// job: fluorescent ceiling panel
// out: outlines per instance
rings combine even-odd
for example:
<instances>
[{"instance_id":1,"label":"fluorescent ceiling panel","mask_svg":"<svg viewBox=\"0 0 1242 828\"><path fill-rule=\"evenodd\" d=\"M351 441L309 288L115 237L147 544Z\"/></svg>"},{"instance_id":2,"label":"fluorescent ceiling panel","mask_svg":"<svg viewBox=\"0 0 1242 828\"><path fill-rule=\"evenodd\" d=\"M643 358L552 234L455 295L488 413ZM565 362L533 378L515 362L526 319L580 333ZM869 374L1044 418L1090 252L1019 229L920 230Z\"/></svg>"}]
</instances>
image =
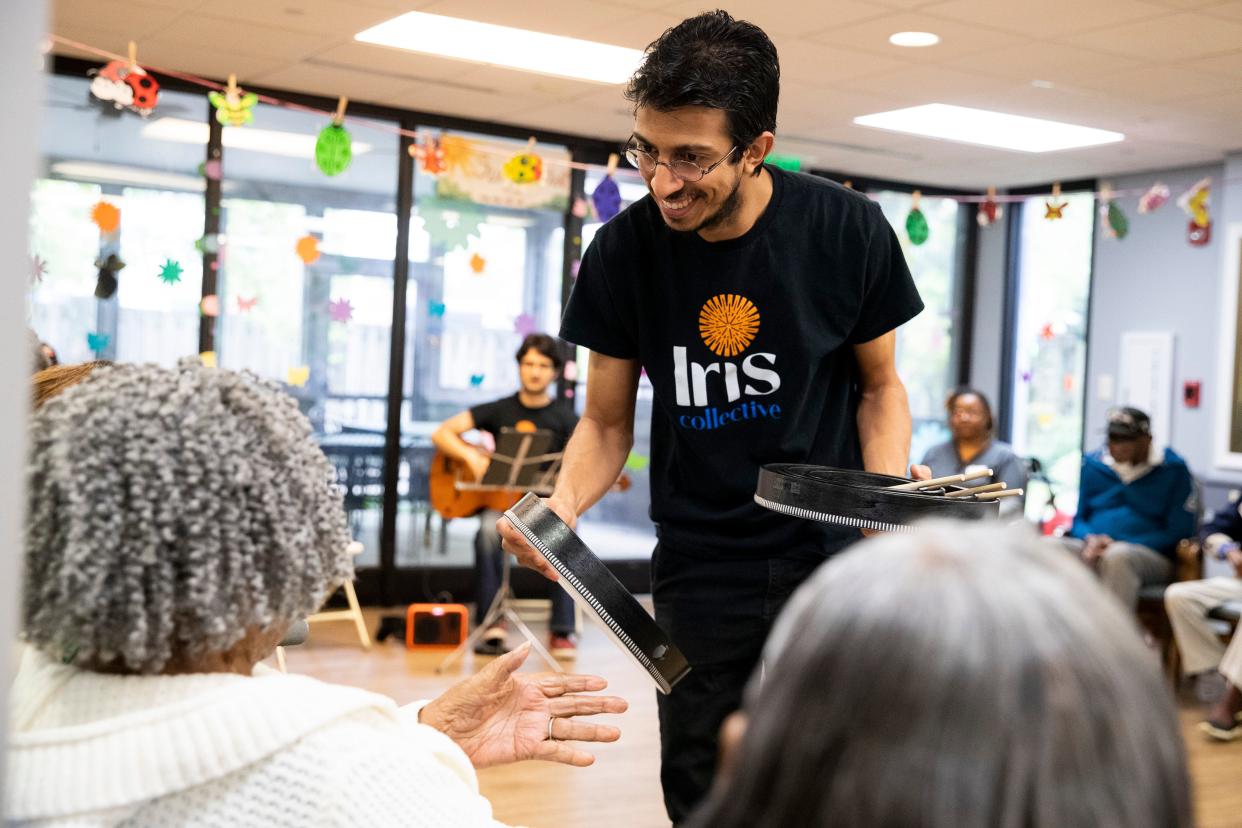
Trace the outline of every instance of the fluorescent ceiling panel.
<instances>
[{"instance_id":1,"label":"fluorescent ceiling panel","mask_svg":"<svg viewBox=\"0 0 1242 828\"><path fill-rule=\"evenodd\" d=\"M222 141L225 148L251 151L294 158L314 158L317 136L285 131L269 130L249 126L243 127L227 127L223 128ZM149 123L142 128L142 137L155 140L195 144L207 144L209 136L209 125L203 122L169 117L163 117ZM354 156L365 154L373 148L365 142L354 141L351 146Z\"/></svg>"},{"instance_id":2,"label":"fluorescent ceiling panel","mask_svg":"<svg viewBox=\"0 0 1242 828\"><path fill-rule=\"evenodd\" d=\"M854 123L863 126L946 140L1027 152L1038 153L1099 145L1122 141L1126 137L1120 133L1061 122L939 103L933 103L919 106L856 117Z\"/></svg>"},{"instance_id":3,"label":"fluorescent ceiling panel","mask_svg":"<svg viewBox=\"0 0 1242 828\"><path fill-rule=\"evenodd\" d=\"M639 50L539 32L420 12L409 12L359 33L354 37L357 41L461 60L562 77L609 84L624 84L640 64L643 53Z\"/></svg>"}]
</instances>

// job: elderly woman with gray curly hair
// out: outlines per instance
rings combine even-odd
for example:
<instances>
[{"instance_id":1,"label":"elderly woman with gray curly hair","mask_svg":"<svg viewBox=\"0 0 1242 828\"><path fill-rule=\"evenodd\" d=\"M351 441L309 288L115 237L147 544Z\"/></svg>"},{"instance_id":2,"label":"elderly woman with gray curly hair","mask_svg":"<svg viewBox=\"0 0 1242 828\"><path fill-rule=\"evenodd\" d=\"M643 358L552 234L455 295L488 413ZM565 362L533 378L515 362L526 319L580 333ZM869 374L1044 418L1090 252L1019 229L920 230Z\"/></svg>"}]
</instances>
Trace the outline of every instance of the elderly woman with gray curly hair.
<instances>
[{"instance_id":1,"label":"elderly woman with gray curly hair","mask_svg":"<svg viewBox=\"0 0 1242 828\"><path fill-rule=\"evenodd\" d=\"M526 759L542 759L582 766L594 760L570 741L613 741L618 729L579 721L576 715L623 712L621 698L580 694L605 688L600 677L517 673L528 651L519 648L428 703L401 707L383 696L258 667L292 623L315 611L327 595L353 573L345 519L332 472L294 401L267 380L184 361L176 369L123 365L48 370L36 377L36 397L49 396L32 415L23 625L28 646L12 690L5 818L26 825L428 825L495 825L489 803L479 794L474 768Z\"/></svg>"}]
</instances>

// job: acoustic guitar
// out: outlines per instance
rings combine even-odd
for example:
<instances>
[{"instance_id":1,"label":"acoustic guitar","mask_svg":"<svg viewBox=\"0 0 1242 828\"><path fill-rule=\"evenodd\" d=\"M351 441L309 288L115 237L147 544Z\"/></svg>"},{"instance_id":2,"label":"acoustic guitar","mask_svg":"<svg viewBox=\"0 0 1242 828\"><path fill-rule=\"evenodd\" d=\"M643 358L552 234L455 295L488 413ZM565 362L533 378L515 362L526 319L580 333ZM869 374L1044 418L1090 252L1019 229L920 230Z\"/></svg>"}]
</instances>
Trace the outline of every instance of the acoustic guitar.
<instances>
[{"instance_id":1,"label":"acoustic guitar","mask_svg":"<svg viewBox=\"0 0 1242 828\"><path fill-rule=\"evenodd\" d=\"M530 488L499 486L483 486L473 482L472 472L466 464L445 454L437 449L432 458L429 480L429 494L431 506L445 519L471 517L486 509L504 512L517 503ZM628 475L622 473L612 491L626 491L633 484ZM535 491L542 496L551 491Z\"/></svg>"}]
</instances>

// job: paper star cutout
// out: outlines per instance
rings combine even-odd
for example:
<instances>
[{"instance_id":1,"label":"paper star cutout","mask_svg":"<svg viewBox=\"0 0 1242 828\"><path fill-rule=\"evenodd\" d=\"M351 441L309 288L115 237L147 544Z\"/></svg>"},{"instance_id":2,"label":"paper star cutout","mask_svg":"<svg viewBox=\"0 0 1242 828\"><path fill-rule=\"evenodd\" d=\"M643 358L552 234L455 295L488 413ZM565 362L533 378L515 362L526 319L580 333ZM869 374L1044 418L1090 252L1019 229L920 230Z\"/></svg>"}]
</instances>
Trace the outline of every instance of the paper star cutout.
<instances>
[{"instance_id":1,"label":"paper star cutout","mask_svg":"<svg viewBox=\"0 0 1242 828\"><path fill-rule=\"evenodd\" d=\"M1068 207L1068 202L1055 203L1051 201L1046 201L1046 208L1045 219L1050 220L1057 220L1062 218L1062 212L1067 205Z\"/></svg>"},{"instance_id":2,"label":"paper star cutout","mask_svg":"<svg viewBox=\"0 0 1242 828\"><path fill-rule=\"evenodd\" d=\"M308 234L297 241L295 249L300 259L307 265L312 264L320 258L321 254L318 248L318 240L313 236Z\"/></svg>"},{"instance_id":3,"label":"paper star cutout","mask_svg":"<svg viewBox=\"0 0 1242 828\"><path fill-rule=\"evenodd\" d=\"M118 229L120 221L120 210L114 205L105 201L99 201L91 210L91 219L103 233L113 233Z\"/></svg>"},{"instance_id":4,"label":"paper star cutout","mask_svg":"<svg viewBox=\"0 0 1242 828\"><path fill-rule=\"evenodd\" d=\"M485 258L475 252L471 257L469 263L472 271L476 274L481 274L485 271L487 263Z\"/></svg>"},{"instance_id":5,"label":"paper star cutout","mask_svg":"<svg viewBox=\"0 0 1242 828\"><path fill-rule=\"evenodd\" d=\"M106 349L110 341L110 335L102 333L87 333L87 340L88 346L93 352L98 353Z\"/></svg>"},{"instance_id":6,"label":"paper star cutout","mask_svg":"<svg viewBox=\"0 0 1242 828\"><path fill-rule=\"evenodd\" d=\"M352 318L354 308L348 300L349 299L342 298L329 303L329 313L332 321L343 323L348 323Z\"/></svg>"},{"instance_id":7,"label":"paper star cutout","mask_svg":"<svg viewBox=\"0 0 1242 828\"><path fill-rule=\"evenodd\" d=\"M34 255L31 260L31 280L32 284L38 284L42 282L46 272L46 261L38 255Z\"/></svg>"},{"instance_id":8,"label":"paper star cutout","mask_svg":"<svg viewBox=\"0 0 1242 828\"><path fill-rule=\"evenodd\" d=\"M176 262L170 259L166 259L166 261L161 267L161 271L158 277L166 284L171 285L181 281L182 267Z\"/></svg>"}]
</instances>

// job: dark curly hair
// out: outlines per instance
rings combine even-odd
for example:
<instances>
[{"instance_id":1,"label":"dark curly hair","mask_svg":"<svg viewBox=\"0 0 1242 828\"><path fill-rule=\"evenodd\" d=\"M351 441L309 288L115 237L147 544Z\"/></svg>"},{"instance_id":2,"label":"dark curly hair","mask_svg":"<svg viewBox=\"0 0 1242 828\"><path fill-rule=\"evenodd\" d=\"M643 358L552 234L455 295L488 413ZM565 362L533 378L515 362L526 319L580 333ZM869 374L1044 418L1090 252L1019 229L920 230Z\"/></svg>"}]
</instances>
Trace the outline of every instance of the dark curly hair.
<instances>
[{"instance_id":1,"label":"dark curly hair","mask_svg":"<svg viewBox=\"0 0 1242 828\"><path fill-rule=\"evenodd\" d=\"M555 370L559 371L563 367L564 359L562 351L557 340L548 334L540 333L531 333L524 338L515 355L516 361L520 363L528 351L534 350L552 361Z\"/></svg>"},{"instance_id":2,"label":"dark curly hair","mask_svg":"<svg viewBox=\"0 0 1242 828\"><path fill-rule=\"evenodd\" d=\"M701 106L725 111L731 142L745 150L764 131L775 132L779 92L779 62L775 46L765 33L752 23L736 20L726 11L716 10L690 18L669 29L647 47L643 62L629 82L625 95L637 108L646 107L662 112L689 106ZM740 163L740 153L728 163Z\"/></svg>"}]
</instances>

